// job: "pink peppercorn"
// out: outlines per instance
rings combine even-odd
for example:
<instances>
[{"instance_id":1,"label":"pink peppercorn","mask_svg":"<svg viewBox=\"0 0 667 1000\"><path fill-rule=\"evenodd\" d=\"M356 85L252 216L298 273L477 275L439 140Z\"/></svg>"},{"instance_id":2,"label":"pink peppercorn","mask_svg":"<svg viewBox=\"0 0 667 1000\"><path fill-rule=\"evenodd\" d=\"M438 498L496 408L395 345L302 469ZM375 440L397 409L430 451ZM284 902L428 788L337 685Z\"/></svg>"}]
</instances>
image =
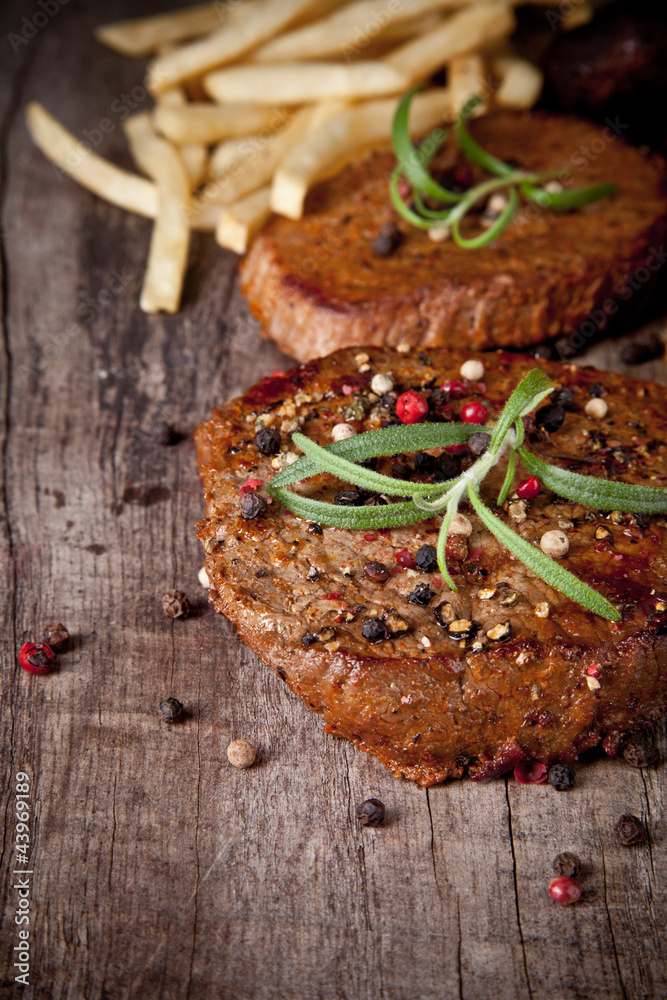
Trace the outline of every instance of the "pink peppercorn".
<instances>
[{"instance_id":1,"label":"pink peppercorn","mask_svg":"<svg viewBox=\"0 0 667 1000\"><path fill-rule=\"evenodd\" d=\"M416 564L413 558L410 554L407 548L395 552L395 561L404 568L414 569Z\"/></svg>"},{"instance_id":2,"label":"pink peppercorn","mask_svg":"<svg viewBox=\"0 0 667 1000\"><path fill-rule=\"evenodd\" d=\"M448 380L440 387L447 392L451 398L455 399L462 398L466 395L466 388L459 380Z\"/></svg>"},{"instance_id":3,"label":"pink peppercorn","mask_svg":"<svg viewBox=\"0 0 667 1000\"><path fill-rule=\"evenodd\" d=\"M564 905L567 905L580 899L582 895L582 889L578 882L573 878L566 876L562 876L552 880L549 887L549 894L552 899Z\"/></svg>"},{"instance_id":4,"label":"pink peppercorn","mask_svg":"<svg viewBox=\"0 0 667 1000\"><path fill-rule=\"evenodd\" d=\"M41 642L37 643L31 642L24 643L19 652L19 663L22 668L29 673L35 675L40 675L48 673L51 669L54 659L54 654L51 648L48 644Z\"/></svg>"},{"instance_id":5,"label":"pink peppercorn","mask_svg":"<svg viewBox=\"0 0 667 1000\"><path fill-rule=\"evenodd\" d=\"M422 420L428 414L428 404L425 398L419 393L413 391L409 391L400 395L396 402L396 413L401 422L405 424L413 424Z\"/></svg>"},{"instance_id":6,"label":"pink peppercorn","mask_svg":"<svg viewBox=\"0 0 667 1000\"><path fill-rule=\"evenodd\" d=\"M514 775L517 781L522 784L537 783L544 783L547 779L547 767L542 763L535 761L527 761L525 760L518 763L514 769Z\"/></svg>"},{"instance_id":7,"label":"pink peppercorn","mask_svg":"<svg viewBox=\"0 0 667 1000\"><path fill-rule=\"evenodd\" d=\"M488 408L478 401L472 401L465 404L461 409L460 417L462 422L477 424L484 424L488 417Z\"/></svg>"},{"instance_id":8,"label":"pink peppercorn","mask_svg":"<svg viewBox=\"0 0 667 1000\"><path fill-rule=\"evenodd\" d=\"M242 498L246 493L252 492L259 487L264 485L264 481L257 479L250 479L240 487L239 493Z\"/></svg>"},{"instance_id":9,"label":"pink peppercorn","mask_svg":"<svg viewBox=\"0 0 667 1000\"><path fill-rule=\"evenodd\" d=\"M531 500L537 497L541 490L541 483L538 477L534 476L530 476L518 484L516 491L518 498L526 500Z\"/></svg>"}]
</instances>

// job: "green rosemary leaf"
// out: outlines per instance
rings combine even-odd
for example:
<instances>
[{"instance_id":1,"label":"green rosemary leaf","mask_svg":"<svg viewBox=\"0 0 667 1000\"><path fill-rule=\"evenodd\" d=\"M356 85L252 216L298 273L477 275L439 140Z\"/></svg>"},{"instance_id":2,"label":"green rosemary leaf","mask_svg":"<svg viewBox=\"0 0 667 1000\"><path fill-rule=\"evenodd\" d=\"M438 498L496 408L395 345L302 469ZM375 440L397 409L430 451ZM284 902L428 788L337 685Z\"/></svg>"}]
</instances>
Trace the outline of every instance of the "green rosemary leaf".
<instances>
[{"instance_id":1,"label":"green rosemary leaf","mask_svg":"<svg viewBox=\"0 0 667 1000\"><path fill-rule=\"evenodd\" d=\"M500 520L484 505L475 489L469 487L468 496L476 512L485 525L505 547L524 563L528 568L549 585L592 612L613 621L621 621L621 616L615 607L600 594L543 553L541 550L524 540Z\"/></svg>"},{"instance_id":2,"label":"green rosemary leaf","mask_svg":"<svg viewBox=\"0 0 667 1000\"><path fill-rule=\"evenodd\" d=\"M449 483L408 483L404 480L386 476L364 468L318 445L299 432L292 435L293 443L319 466L319 470L327 472L345 481L368 490L395 496L439 494L449 489Z\"/></svg>"},{"instance_id":3,"label":"green rosemary leaf","mask_svg":"<svg viewBox=\"0 0 667 1000\"><path fill-rule=\"evenodd\" d=\"M398 183L402 172L399 164L393 171L390 180L390 194L392 202L397 212L405 219L417 228L428 229L432 227L432 222L424 218L412 211L408 205L406 205L398 190Z\"/></svg>"},{"instance_id":4,"label":"green rosemary leaf","mask_svg":"<svg viewBox=\"0 0 667 1000\"><path fill-rule=\"evenodd\" d=\"M504 503L509 493L513 481L516 463L515 458L515 449L511 448L509 452L508 463L506 475L497 499L497 505L500 506Z\"/></svg>"},{"instance_id":5,"label":"green rosemary leaf","mask_svg":"<svg viewBox=\"0 0 667 1000\"><path fill-rule=\"evenodd\" d=\"M543 484L561 496L597 509L654 514L667 512L667 488L638 486L616 481L605 480L568 471L542 461L522 447L518 451L519 457L528 471L538 477Z\"/></svg>"},{"instance_id":6,"label":"green rosemary leaf","mask_svg":"<svg viewBox=\"0 0 667 1000\"><path fill-rule=\"evenodd\" d=\"M456 204L462 196L454 194L435 182L428 172L426 166L446 137L446 131L434 130L418 150L414 146L409 134L409 109L415 94L424 88L415 87L404 96L399 104L394 117L392 135L394 148L401 171L412 184L415 190L446 203Z\"/></svg>"},{"instance_id":7,"label":"green rosemary leaf","mask_svg":"<svg viewBox=\"0 0 667 1000\"><path fill-rule=\"evenodd\" d=\"M519 200L516 189L512 187L508 192L508 202L506 206L491 226L474 237L467 238L462 236L460 230L461 219L455 219L452 223L452 237L459 246L468 249L477 249L488 244L501 235L510 223L517 209Z\"/></svg>"},{"instance_id":8,"label":"green rosemary leaf","mask_svg":"<svg viewBox=\"0 0 667 1000\"><path fill-rule=\"evenodd\" d=\"M272 497L297 516L326 525L347 529L383 529L423 521L425 513L410 502L395 503L384 506L354 507L345 507L304 497L282 488L274 486L272 481L266 488Z\"/></svg>"},{"instance_id":9,"label":"green rosemary leaf","mask_svg":"<svg viewBox=\"0 0 667 1000\"><path fill-rule=\"evenodd\" d=\"M443 519L439 534L436 551L439 569L442 576L450 590L457 593L458 589L449 573L446 563L446 545L449 528L453 517L456 512L457 504L455 501L449 505L446 513Z\"/></svg>"},{"instance_id":10,"label":"green rosemary leaf","mask_svg":"<svg viewBox=\"0 0 667 1000\"><path fill-rule=\"evenodd\" d=\"M528 413L553 390L554 384L541 369L533 369L524 377L509 398L494 429L489 446L489 452L497 453L513 423Z\"/></svg>"},{"instance_id":11,"label":"green rosemary leaf","mask_svg":"<svg viewBox=\"0 0 667 1000\"><path fill-rule=\"evenodd\" d=\"M472 113L481 102L481 97L473 95L461 110L455 127L459 145L462 150L470 159L488 172L500 177L513 173L515 169L484 150L472 137L468 131L465 123Z\"/></svg>"},{"instance_id":12,"label":"green rosemary leaf","mask_svg":"<svg viewBox=\"0 0 667 1000\"><path fill-rule=\"evenodd\" d=\"M348 439L326 445L323 450L355 462L361 461L369 458L443 447L464 443L473 433L486 431L483 425L459 423L422 423L410 425L393 426L367 432ZM312 459L302 458L283 470L271 480L273 486L282 487L320 473L321 469Z\"/></svg>"},{"instance_id":13,"label":"green rosemary leaf","mask_svg":"<svg viewBox=\"0 0 667 1000\"><path fill-rule=\"evenodd\" d=\"M414 202L420 214L425 218L440 222L444 225L448 224L451 209L437 211L429 208L425 204L421 196L420 192L415 189L413 192Z\"/></svg>"}]
</instances>

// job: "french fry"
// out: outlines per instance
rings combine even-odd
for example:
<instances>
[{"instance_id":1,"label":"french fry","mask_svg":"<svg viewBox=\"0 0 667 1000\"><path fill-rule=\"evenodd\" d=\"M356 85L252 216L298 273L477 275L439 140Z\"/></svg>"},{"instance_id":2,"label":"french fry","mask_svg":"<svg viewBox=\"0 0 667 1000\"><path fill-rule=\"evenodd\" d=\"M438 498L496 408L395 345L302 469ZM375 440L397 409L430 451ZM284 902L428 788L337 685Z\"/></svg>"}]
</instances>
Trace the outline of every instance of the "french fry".
<instances>
[{"instance_id":1,"label":"french fry","mask_svg":"<svg viewBox=\"0 0 667 1000\"><path fill-rule=\"evenodd\" d=\"M372 145L387 142L391 136L393 120L398 102L395 98L366 102L343 111L315 130L286 157L275 174L271 191L271 210L296 220L302 216L305 197L310 186L357 153ZM451 115L451 97L448 89L438 88L419 95L413 101L410 112L410 130L413 135L423 134Z\"/></svg>"},{"instance_id":2,"label":"french fry","mask_svg":"<svg viewBox=\"0 0 667 1000\"><path fill-rule=\"evenodd\" d=\"M229 137L238 137L252 134L266 128L276 127L276 122L287 122L289 114L282 109L244 105L227 105L223 107L208 103L189 103L182 108L158 105L154 113L154 119L157 130L177 145L182 145L193 142L208 145Z\"/></svg>"},{"instance_id":3,"label":"french fry","mask_svg":"<svg viewBox=\"0 0 667 1000\"><path fill-rule=\"evenodd\" d=\"M272 39L251 53L249 57L252 62L264 62L268 63L336 57L348 57L372 40L380 37L392 27L429 13L473 3L478 0L412 0L408 3L389 3L385 0L356 0L323 19L298 29L287 32Z\"/></svg>"},{"instance_id":4,"label":"french fry","mask_svg":"<svg viewBox=\"0 0 667 1000\"><path fill-rule=\"evenodd\" d=\"M270 215L270 186L266 185L249 195L224 209L216 229L216 240L218 244L239 254L244 254L250 241L263 225Z\"/></svg>"},{"instance_id":5,"label":"french fry","mask_svg":"<svg viewBox=\"0 0 667 1000\"><path fill-rule=\"evenodd\" d=\"M457 115L471 97L475 95L484 96L487 89L487 82L485 78L485 61L478 53L456 56L449 62L447 70L447 82L450 90L453 110ZM484 100L476 110L476 115L483 114L486 109L486 104Z\"/></svg>"},{"instance_id":6,"label":"french fry","mask_svg":"<svg viewBox=\"0 0 667 1000\"><path fill-rule=\"evenodd\" d=\"M190 232L189 216L191 203L190 182L183 162L176 148L155 133L149 113L143 112L126 119L124 128L135 161L155 182L158 194L158 209L152 234L140 304L143 310L150 313L161 311L175 313L179 308L188 255Z\"/></svg>"},{"instance_id":7,"label":"french fry","mask_svg":"<svg viewBox=\"0 0 667 1000\"><path fill-rule=\"evenodd\" d=\"M488 41L511 32L516 24L513 12L502 2L486 2L476 4L458 12L430 33L407 42L385 57L385 62L399 71L412 83L422 80L457 56L477 50Z\"/></svg>"},{"instance_id":8,"label":"french fry","mask_svg":"<svg viewBox=\"0 0 667 1000\"><path fill-rule=\"evenodd\" d=\"M118 167L92 151L63 126L39 102L31 102L26 109L27 125L34 142L48 158L64 173L92 192L108 202L131 212L153 219L157 213L157 191L154 184L144 178Z\"/></svg>"},{"instance_id":9,"label":"french fry","mask_svg":"<svg viewBox=\"0 0 667 1000\"><path fill-rule=\"evenodd\" d=\"M197 199L193 199L189 219L189 224L191 229L199 231L214 233L220 218L225 209L224 207L218 204L210 203L202 203Z\"/></svg>"},{"instance_id":10,"label":"french fry","mask_svg":"<svg viewBox=\"0 0 667 1000\"><path fill-rule=\"evenodd\" d=\"M95 30L94 35L99 42L119 53L127 56L140 57L149 55L163 45L196 37L220 27L221 19L221 4L213 2L191 7L171 12L138 19L120 21L100 26Z\"/></svg>"},{"instance_id":11,"label":"french fry","mask_svg":"<svg viewBox=\"0 0 667 1000\"><path fill-rule=\"evenodd\" d=\"M186 143L179 146L179 150L187 170L192 189L196 188L203 180L207 172L208 152L205 145L197 143ZM166 107L185 107L188 102L182 87L176 86L162 93L158 100L158 105Z\"/></svg>"},{"instance_id":12,"label":"french fry","mask_svg":"<svg viewBox=\"0 0 667 1000\"><path fill-rule=\"evenodd\" d=\"M533 106L541 92L543 84L543 75L538 67L524 59L514 56L502 56L493 60L494 73L500 78L501 82L495 94L496 103L500 106L517 109L527 109Z\"/></svg>"},{"instance_id":13,"label":"french fry","mask_svg":"<svg viewBox=\"0 0 667 1000\"><path fill-rule=\"evenodd\" d=\"M319 0L248 0L233 9L222 27L201 39L184 46L173 52L154 59L149 65L147 74L151 91L157 94L179 82L201 75L219 66L229 63L276 34L303 15L316 16Z\"/></svg>"},{"instance_id":14,"label":"french fry","mask_svg":"<svg viewBox=\"0 0 667 1000\"><path fill-rule=\"evenodd\" d=\"M333 63L284 63L268 66L251 65L226 68L204 76L204 86L209 95L220 104L245 102L262 105L278 103L288 105L303 104L305 95L310 102L339 97L353 99L397 93L406 88L408 81L403 75L381 60L347 64Z\"/></svg>"}]
</instances>

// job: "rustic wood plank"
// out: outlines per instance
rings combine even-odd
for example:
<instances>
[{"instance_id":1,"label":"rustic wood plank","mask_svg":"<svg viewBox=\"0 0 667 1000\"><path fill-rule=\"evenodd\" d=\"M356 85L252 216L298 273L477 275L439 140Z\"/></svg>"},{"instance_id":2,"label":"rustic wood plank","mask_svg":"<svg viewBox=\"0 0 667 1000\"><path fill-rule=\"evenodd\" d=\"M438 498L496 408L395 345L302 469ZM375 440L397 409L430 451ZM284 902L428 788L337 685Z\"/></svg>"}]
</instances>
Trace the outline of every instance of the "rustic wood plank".
<instances>
[{"instance_id":1,"label":"rustic wood plank","mask_svg":"<svg viewBox=\"0 0 667 1000\"><path fill-rule=\"evenodd\" d=\"M323 733L320 721L240 644L231 626L210 611L196 579L202 556L192 527L203 511L191 440L160 448L151 433L154 422L165 419L187 435L215 403L234 396L258 377L289 362L260 338L239 294L234 259L201 235L193 243L184 309L176 317L146 317L136 308L151 225L105 205L54 173L30 143L17 110L28 99L39 98L78 133L92 129L141 78L141 66L95 46L89 37L100 11L89 1L62 8L13 61L0 63L0 120L4 120L2 222L5 283L2 368L3 518L2 686L3 850L0 996L13 996L12 781L19 766L34 776L33 983L22 996L78 1000L179 998L401 1000L553 1000L657 997L665 993L665 768L640 773L598 757L580 766L576 790L560 795L546 786L518 786L512 778L479 785L462 782L425 791L395 779L374 759ZM30 678L16 667L15 649L53 616L66 621L75 636L72 649L48 678ZM568 848L587 860L586 898L577 908L558 908L546 896L552 856ZM617 814L630 810L647 819L650 844L621 849L610 831ZM261 749L259 765L245 773L230 768L224 748L233 737L247 737ZM387 803L389 821L381 830L360 829L353 814L357 802L373 794ZM170 621L161 612L160 595L175 586L188 591L197 611L188 621ZM185 723L168 728L156 716L157 702L168 693L179 697L189 711ZM120 18L168 4L111 0L103 16ZM103 151L127 163L118 114ZM618 368L618 345L605 341L593 348L596 364ZM0 13L3 37L24 17L25 7L15 2ZM665 381L665 366L655 362L650 371Z\"/></svg>"}]
</instances>

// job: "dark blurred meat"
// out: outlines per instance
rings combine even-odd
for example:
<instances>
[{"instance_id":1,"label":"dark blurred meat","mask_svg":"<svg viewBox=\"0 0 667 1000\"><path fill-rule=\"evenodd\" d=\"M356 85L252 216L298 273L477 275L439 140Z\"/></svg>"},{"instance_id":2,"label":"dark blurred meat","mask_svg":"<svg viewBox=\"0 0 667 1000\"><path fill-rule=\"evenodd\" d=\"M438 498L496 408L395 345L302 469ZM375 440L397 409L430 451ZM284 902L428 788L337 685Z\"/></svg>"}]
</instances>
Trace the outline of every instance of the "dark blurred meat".
<instances>
[{"instance_id":1,"label":"dark blurred meat","mask_svg":"<svg viewBox=\"0 0 667 1000\"><path fill-rule=\"evenodd\" d=\"M558 35L547 56L545 70L550 89L561 109L600 121L609 118L626 126L622 135L633 142L662 147L667 133L667 122L664 109L667 92L667 10L660 10L661 5L637 0L631 3L624 0L598 12L591 22L575 30Z\"/></svg>"}]
</instances>

